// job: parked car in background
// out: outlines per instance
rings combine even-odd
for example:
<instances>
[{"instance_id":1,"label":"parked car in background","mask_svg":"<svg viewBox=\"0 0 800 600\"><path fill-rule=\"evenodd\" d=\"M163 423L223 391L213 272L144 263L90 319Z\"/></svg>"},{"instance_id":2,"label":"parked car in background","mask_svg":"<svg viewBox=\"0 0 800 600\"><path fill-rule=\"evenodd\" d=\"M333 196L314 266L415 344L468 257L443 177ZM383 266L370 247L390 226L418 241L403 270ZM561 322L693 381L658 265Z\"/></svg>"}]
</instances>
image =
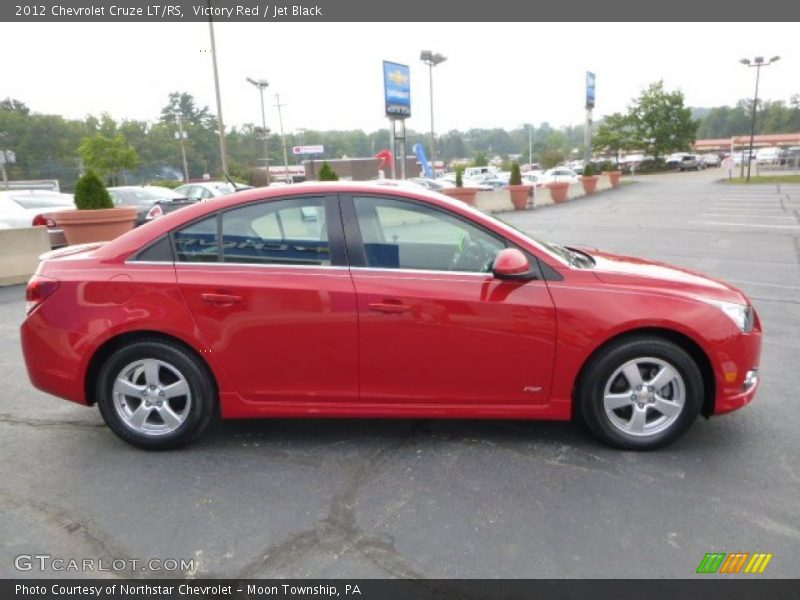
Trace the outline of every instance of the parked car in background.
<instances>
[{"instance_id":1,"label":"parked car in background","mask_svg":"<svg viewBox=\"0 0 800 600\"><path fill-rule=\"evenodd\" d=\"M202 182L188 183L175 188L175 192L191 200L199 201L203 201L223 196L246 189L250 189L253 187L239 183L235 188L229 181L204 181Z\"/></svg>"},{"instance_id":2,"label":"parked car in background","mask_svg":"<svg viewBox=\"0 0 800 600\"><path fill-rule=\"evenodd\" d=\"M700 157L702 161L706 167L716 167L720 166L721 162L720 156L717 154L712 153L706 154Z\"/></svg>"},{"instance_id":3,"label":"parked car in background","mask_svg":"<svg viewBox=\"0 0 800 600\"><path fill-rule=\"evenodd\" d=\"M472 179L462 175L462 182L464 187L469 187L478 189L480 191L490 191L494 188L485 184L480 180ZM435 181L444 181L455 185L455 181L456 177L455 173L447 173Z\"/></svg>"},{"instance_id":4,"label":"parked car in background","mask_svg":"<svg viewBox=\"0 0 800 600\"><path fill-rule=\"evenodd\" d=\"M731 155L733 158L736 165L739 166L744 163L746 165L747 163L755 160L756 156L755 152L754 152L748 156L748 151L745 149L744 151L740 150L733 152Z\"/></svg>"},{"instance_id":5,"label":"parked car in background","mask_svg":"<svg viewBox=\"0 0 800 600\"><path fill-rule=\"evenodd\" d=\"M439 178L440 179L422 178L413 178L406 180L426 189L434 191L440 191L444 189L455 187L455 184L449 181Z\"/></svg>"},{"instance_id":6,"label":"parked car in background","mask_svg":"<svg viewBox=\"0 0 800 600\"><path fill-rule=\"evenodd\" d=\"M703 162L699 156L694 154L684 154L681 159L678 165L679 171L693 170L698 171L705 168L705 166Z\"/></svg>"},{"instance_id":7,"label":"parked car in background","mask_svg":"<svg viewBox=\"0 0 800 600\"><path fill-rule=\"evenodd\" d=\"M69 194L40 190L13 190L0 192L0 228L18 228L36 226L43 226L47 227L51 247L55 248L67 245L63 231L48 213L76 209L73 196Z\"/></svg>"},{"instance_id":8,"label":"parked car in background","mask_svg":"<svg viewBox=\"0 0 800 600\"><path fill-rule=\"evenodd\" d=\"M535 187L543 187L545 183L541 172L539 173L528 172L521 175L522 183L526 185L532 185Z\"/></svg>"},{"instance_id":9,"label":"parked car in background","mask_svg":"<svg viewBox=\"0 0 800 600\"><path fill-rule=\"evenodd\" d=\"M665 167L673 169L678 169L680 165L681 161L685 154L684 152L669 154L665 159Z\"/></svg>"},{"instance_id":10,"label":"parked car in background","mask_svg":"<svg viewBox=\"0 0 800 600\"><path fill-rule=\"evenodd\" d=\"M197 200L190 200L174 190L159 186L116 186L107 189L115 205L137 207L137 213L136 226L140 226L146 222L182 207L193 204ZM155 206L159 208L154 210Z\"/></svg>"},{"instance_id":11,"label":"parked car in background","mask_svg":"<svg viewBox=\"0 0 800 600\"><path fill-rule=\"evenodd\" d=\"M781 156L781 148L776 147L759 148L755 154L755 161L758 163L762 163L766 164L771 163L779 163Z\"/></svg>"},{"instance_id":12,"label":"parked car in background","mask_svg":"<svg viewBox=\"0 0 800 600\"><path fill-rule=\"evenodd\" d=\"M579 181L579 177L577 173L571 169L561 166L563 167L556 167L545 171L541 177L542 183L561 182L576 183Z\"/></svg>"},{"instance_id":13,"label":"parked car in background","mask_svg":"<svg viewBox=\"0 0 800 600\"><path fill-rule=\"evenodd\" d=\"M731 285L667 264L539 240L457 200L419 188L336 182L253 190L184 208L110 242L46 254L26 289L26 318L19 333L29 377L36 388L85 406L97 405L106 424L123 440L146 449L173 449L198 437L214 418L382 417L582 420L601 441L621 449L640 450L659 448L680 437L698 417L735 411L752 401L758 389L762 324L747 295ZM82 441L103 452L107 444L93 437ZM703 445L726 442L708 430Z\"/></svg>"}]
</instances>

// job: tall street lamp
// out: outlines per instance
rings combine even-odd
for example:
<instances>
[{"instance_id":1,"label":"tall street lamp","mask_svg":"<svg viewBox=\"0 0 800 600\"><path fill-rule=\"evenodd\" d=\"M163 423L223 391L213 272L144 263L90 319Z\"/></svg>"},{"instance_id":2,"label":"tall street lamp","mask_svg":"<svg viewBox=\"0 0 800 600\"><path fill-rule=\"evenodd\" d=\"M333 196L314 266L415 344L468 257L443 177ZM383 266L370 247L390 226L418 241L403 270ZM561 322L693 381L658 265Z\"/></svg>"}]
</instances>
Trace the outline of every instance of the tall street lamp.
<instances>
[{"instance_id":1,"label":"tall street lamp","mask_svg":"<svg viewBox=\"0 0 800 600\"><path fill-rule=\"evenodd\" d=\"M434 125L434 113L433 86L432 71L433 67L443 63L447 58L441 54L433 52L429 50L423 50L420 55L422 62L429 66L430 111L431 125L431 163L433 167L433 176L436 177L435 163L436 161L435 134Z\"/></svg>"},{"instance_id":2,"label":"tall street lamp","mask_svg":"<svg viewBox=\"0 0 800 600\"><path fill-rule=\"evenodd\" d=\"M774 56L765 62L764 57L758 56L752 60L744 58L739 61L749 67L756 67L756 78L755 91L752 111L751 130L747 166L747 177L746 181L750 182L752 156L755 130L757 105L758 99L758 93L760 74L760 68L767 66L779 60L781 56Z\"/></svg>"},{"instance_id":3,"label":"tall street lamp","mask_svg":"<svg viewBox=\"0 0 800 600\"><path fill-rule=\"evenodd\" d=\"M228 176L227 148L226 144L222 109L222 105L217 62L216 53L215 37L214 33L213 20L211 16L211 0L207 0L207 4L209 11L209 27L211 51L217 110L217 114L219 130L219 140L222 170L225 176Z\"/></svg>"},{"instance_id":4,"label":"tall street lamp","mask_svg":"<svg viewBox=\"0 0 800 600\"><path fill-rule=\"evenodd\" d=\"M268 151L268 131L266 126L264 97L264 89L268 87L270 83L265 79L260 79L256 80L248 77L246 81L258 88L260 92L261 111L262 121L262 130L264 138L264 157L266 177L266 185L270 186L269 158Z\"/></svg>"}]
</instances>

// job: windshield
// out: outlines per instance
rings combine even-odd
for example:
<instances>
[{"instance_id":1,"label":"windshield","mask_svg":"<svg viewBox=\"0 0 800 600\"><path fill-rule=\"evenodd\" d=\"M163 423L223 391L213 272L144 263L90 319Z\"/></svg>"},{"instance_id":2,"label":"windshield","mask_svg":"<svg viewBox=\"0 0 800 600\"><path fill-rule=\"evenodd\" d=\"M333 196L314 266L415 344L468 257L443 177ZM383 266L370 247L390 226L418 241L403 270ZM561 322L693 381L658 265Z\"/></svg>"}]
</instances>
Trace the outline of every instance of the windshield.
<instances>
[{"instance_id":1,"label":"windshield","mask_svg":"<svg viewBox=\"0 0 800 600\"><path fill-rule=\"evenodd\" d=\"M490 215L490 216L504 225L514 230L535 243L549 251L568 263L573 263L576 254L563 246L542 240L500 218L496 215Z\"/></svg>"}]
</instances>

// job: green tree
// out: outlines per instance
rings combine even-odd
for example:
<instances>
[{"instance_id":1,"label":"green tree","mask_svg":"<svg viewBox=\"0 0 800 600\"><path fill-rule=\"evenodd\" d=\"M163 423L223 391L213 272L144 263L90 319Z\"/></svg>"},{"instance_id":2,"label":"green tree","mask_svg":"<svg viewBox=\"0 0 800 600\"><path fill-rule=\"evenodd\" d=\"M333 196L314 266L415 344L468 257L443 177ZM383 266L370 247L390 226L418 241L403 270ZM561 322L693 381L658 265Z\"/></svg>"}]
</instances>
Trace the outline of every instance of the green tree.
<instances>
[{"instance_id":1,"label":"green tree","mask_svg":"<svg viewBox=\"0 0 800 600\"><path fill-rule=\"evenodd\" d=\"M114 208L114 204L108 192L100 178L94 171L88 170L84 176L79 179L75 188L74 201L78 210L90 210Z\"/></svg>"},{"instance_id":2,"label":"green tree","mask_svg":"<svg viewBox=\"0 0 800 600\"><path fill-rule=\"evenodd\" d=\"M113 184L116 185L118 173L124 169L134 169L138 163L138 156L135 148L127 143L126 139L122 134L118 134L113 137L108 137L102 134L97 134L91 137L84 138L78 148L79 153L83 159L86 166L102 174L111 178Z\"/></svg>"},{"instance_id":3,"label":"green tree","mask_svg":"<svg viewBox=\"0 0 800 600\"><path fill-rule=\"evenodd\" d=\"M603 122L599 126L593 137L592 144L594 150L602 152L612 152L619 161L620 152L628 150L637 146L636 135L632 121L628 115L623 115L619 113L615 113L604 118Z\"/></svg>"},{"instance_id":4,"label":"green tree","mask_svg":"<svg viewBox=\"0 0 800 600\"><path fill-rule=\"evenodd\" d=\"M509 185L521 185L522 183L521 173L520 166L518 162L513 162L511 166L509 181Z\"/></svg>"},{"instance_id":5,"label":"green tree","mask_svg":"<svg viewBox=\"0 0 800 600\"><path fill-rule=\"evenodd\" d=\"M478 152L475 156L473 161L472 166L479 167L488 165L488 160L486 156L483 152Z\"/></svg>"},{"instance_id":6,"label":"green tree","mask_svg":"<svg viewBox=\"0 0 800 600\"><path fill-rule=\"evenodd\" d=\"M335 181L339 179L338 175L336 173L332 167L325 161L319 171L318 176L318 181Z\"/></svg>"},{"instance_id":7,"label":"green tree","mask_svg":"<svg viewBox=\"0 0 800 600\"><path fill-rule=\"evenodd\" d=\"M680 91L665 91L662 80L649 85L633 103L629 110L628 117L635 133L637 146L643 149L645 153L657 158L674 151L688 149L695 142L699 123L691 117L691 109L684 106L684 94Z\"/></svg>"}]
</instances>

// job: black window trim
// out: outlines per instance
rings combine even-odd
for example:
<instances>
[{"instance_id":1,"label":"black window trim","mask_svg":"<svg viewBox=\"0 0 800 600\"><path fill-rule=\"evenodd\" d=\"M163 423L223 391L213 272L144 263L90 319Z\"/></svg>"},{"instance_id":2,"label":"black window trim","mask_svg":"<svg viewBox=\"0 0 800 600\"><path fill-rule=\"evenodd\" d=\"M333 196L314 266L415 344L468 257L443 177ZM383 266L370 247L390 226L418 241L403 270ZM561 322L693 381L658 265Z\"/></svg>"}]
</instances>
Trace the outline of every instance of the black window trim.
<instances>
[{"instance_id":1,"label":"black window trim","mask_svg":"<svg viewBox=\"0 0 800 600\"><path fill-rule=\"evenodd\" d=\"M334 268L338 269L350 267L347 260L347 251L345 247L339 198L336 194L302 193L270 198L263 198L232 206L210 213L205 214L185 223L156 238L138 251L125 262L133 262L143 264L215 265L219 266L226 265L249 266L266 268L271 267ZM223 253L222 244L218 243L216 262L198 262L180 261L175 236L176 232L212 217L216 220L218 242L222 240L222 215L227 212L236 209L263 203L278 202L285 200L298 200L303 198L321 198L326 212L326 225L328 229L328 240L330 249L331 265L295 265L247 263L241 263L229 261L223 262ZM138 257L156 243L168 236L172 257L172 261L160 261L142 260Z\"/></svg>"},{"instance_id":2,"label":"black window trim","mask_svg":"<svg viewBox=\"0 0 800 600\"><path fill-rule=\"evenodd\" d=\"M481 224L457 213L447 210L428 202L405 196L398 196L369 192L363 193L348 193L339 195L346 251L352 268L367 269L383 271L433 273L457 275L467 275L474 274L491 275L491 272L483 273L476 271L455 271L401 268L397 269L386 269L375 267L368 267L366 259L366 254L354 204L354 196L365 196L373 198L408 202L454 218L479 230L488 236L495 239L503 244L505 248L513 247L520 250L528 259L531 269L531 280L544 280L539 260L536 256L499 234L490 230Z\"/></svg>"}]
</instances>

